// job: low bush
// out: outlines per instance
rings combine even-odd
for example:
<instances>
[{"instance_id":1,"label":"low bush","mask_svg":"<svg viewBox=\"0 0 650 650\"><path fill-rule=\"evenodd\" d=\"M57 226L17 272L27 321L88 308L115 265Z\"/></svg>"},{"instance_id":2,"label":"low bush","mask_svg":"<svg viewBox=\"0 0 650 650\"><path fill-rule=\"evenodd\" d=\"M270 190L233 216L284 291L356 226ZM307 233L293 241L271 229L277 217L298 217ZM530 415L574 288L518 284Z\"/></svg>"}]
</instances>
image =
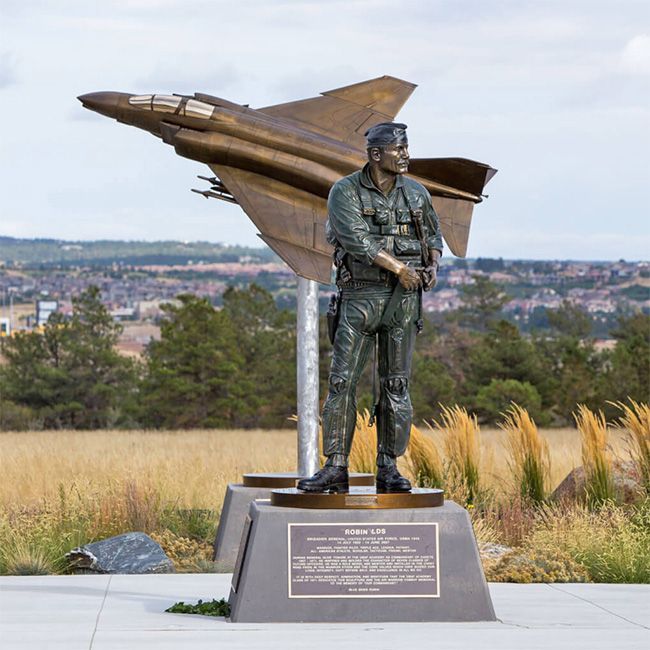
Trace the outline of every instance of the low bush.
<instances>
[{"instance_id":1,"label":"low bush","mask_svg":"<svg viewBox=\"0 0 650 650\"><path fill-rule=\"evenodd\" d=\"M173 605L164 611L171 613L194 614L219 617L228 617L230 614L230 604L224 599L214 600L207 602L200 600L195 604L187 604L181 601Z\"/></svg>"},{"instance_id":2,"label":"low bush","mask_svg":"<svg viewBox=\"0 0 650 650\"><path fill-rule=\"evenodd\" d=\"M493 582L536 583L546 583L589 582L589 574L585 568L578 563L570 555L558 550L551 551L534 549L527 551L515 550L505 555L495 563L486 563L485 568L486 580Z\"/></svg>"},{"instance_id":3,"label":"low bush","mask_svg":"<svg viewBox=\"0 0 650 650\"><path fill-rule=\"evenodd\" d=\"M176 572L183 573L190 573L211 572L213 549L211 544L206 541L201 541L179 536L168 530L164 530L150 535L162 548L165 553L174 564Z\"/></svg>"},{"instance_id":4,"label":"low bush","mask_svg":"<svg viewBox=\"0 0 650 650\"><path fill-rule=\"evenodd\" d=\"M19 431L38 430L42 429L42 422L31 408L4 399L0 399L0 431Z\"/></svg>"},{"instance_id":5,"label":"low bush","mask_svg":"<svg viewBox=\"0 0 650 650\"><path fill-rule=\"evenodd\" d=\"M565 553L586 569L593 581L608 583L650 583L650 498L640 505L635 507L625 507L607 503L597 510L590 510L585 506L576 505L571 507L549 506L544 509L534 530L524 546L540 553L552 554L557 551Z\"/></svg>"}]
</instances>

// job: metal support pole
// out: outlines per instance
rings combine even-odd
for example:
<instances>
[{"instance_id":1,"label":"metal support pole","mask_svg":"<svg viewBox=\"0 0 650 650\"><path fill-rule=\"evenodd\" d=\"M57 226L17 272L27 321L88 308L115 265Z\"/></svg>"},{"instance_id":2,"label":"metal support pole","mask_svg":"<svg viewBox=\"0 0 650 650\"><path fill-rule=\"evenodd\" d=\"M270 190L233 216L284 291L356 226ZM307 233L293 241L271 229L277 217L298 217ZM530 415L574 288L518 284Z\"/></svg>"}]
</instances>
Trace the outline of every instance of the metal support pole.
<instances>
[{"instance_id":1,"label":"metal support pole","mask_svg":"<svg viewBox=\"0 0 650 650\"><path fill-rule=\"evenodd\" d=\"M302 476L310 476L316 472L320 466L318 449L319 421L319 320L318 283L298 276L297 301L297 418L298 439L297 443L298 473Z\"/></svg>"}]
</instances>

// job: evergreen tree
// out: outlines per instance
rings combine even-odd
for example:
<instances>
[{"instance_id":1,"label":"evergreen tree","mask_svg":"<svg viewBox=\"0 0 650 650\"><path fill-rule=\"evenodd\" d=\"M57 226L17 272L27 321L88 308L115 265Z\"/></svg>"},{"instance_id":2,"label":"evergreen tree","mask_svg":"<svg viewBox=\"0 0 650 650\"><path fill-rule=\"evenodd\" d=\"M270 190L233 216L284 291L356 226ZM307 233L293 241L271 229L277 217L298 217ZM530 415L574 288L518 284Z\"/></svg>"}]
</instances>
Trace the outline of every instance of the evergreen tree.
<instances>
[{"instance_id":1,"label":"evergreen tree","mask_svg":"<svg viewBox=\"0 0 650 650\"><path fill-rule=\"evenodd\" d=\"M474 283L460 286L460 295L463 305L454 316L461 325L471 328L476 331L486 331L495 321L501 312L504 305L510 301L510 297L497 285L484 276L476 274L472 276Z\"/></svg>"},{"instance_id":2,"label":"evergreen tree","mask_svg":"<svg viewBox=\"0 0 650 650\"><path fill-rule=\"evenodd\" d=\"M538 340L538 346L554 385L552 400L554 404L554 411L562 423L572 423L572 414L578 404L582 403L593 409L599 409L603 406L598 387L598 377L603 369L603 357L597 352L589 335L591 331L591 320L585 310L565 300L557 310L548 310L548 320L553 329L553 337Z\"/></svg>"},{"instance_id":3,"label":"evergreen tree","mask_svg":"<svg viewBox=\"0 0 650 650\"><path fill-rule=\"evenodd\" d=\"M616 340L616 346L612 352L606 354L605 365L605 371L601 378L601 393L604 400L615 401L626 401L628 397L640 402L648 403L650 399L650 315L641 313L626 317L620 317L617 328L610 333ZM606 404L605 408L608 415L615 416L620 415L613 406Z\"/></svg>"},{"instance_id":4,"label":"evergreen tree","mask_svg":"<svg viewBox=\"0 0 650 650\"><path fill-rule=\"evenodd\" d=\"M414 411L414 421L430 421L440 416L440 403L447 406L457 401L457 383L460 378L451 374L457 366L457 357L464 355L463 344L467 339L467 333L459 330L456 325L454 331L458 336L447 336L441 333L428 314L424 328L417 338L412 363L412 377L409 383L409 390Z\"/></svg>"},{"instance_id":5,"label":"evergreen tree","mask_svg":"<svg viewBox=\"0 0 650 650\"><path fill-rule=\"evenodd\" d=\"M60 312L52 314L42 332L19 332L16 336L3 340L2 352L7 364L0 369L0 387L5 398L32 410L47 428L93 429L129 424L133 406L136 369L134 363L118 354L114 348L122 329L112 318L101 302L99 288L92 286L73 300L73 316L67 321Z\"/></svg>"},{"instance_id":6,"label":"evergreen tree","mask_svg":"<svg viewBox=\"0 0 650 650\"><path fill-rule=\"evenodd\" d=\"M542 411L541 397L535 386L526 381L522 382L514 379L493 379L489 384L480 388L476 396L475 405L479 420L492 423L503 419L503 415L514 403L527 410L531 417L539 424L543 424L547 419Z\"/></svg>"},{"instance_id":7,"label":"evergreen tree","mask_svg":"<svg viewBox=\"0 0 650 650\"><path fill-rule=\"evenodd\" d=\"M567 300L564 300L559 308L554 310L547 310L547 318L549 326L556 331L559 335L569 337L576 339L585 339L590 335L592 328L592 323L590 317L582 308Z\"/></svg>"},{"instance_id":8,"label":"evergreen tree","mask_svg":"<svg viewBox=\"0 0 650 650\"><path fill-rule=\"evenodd\" d=\"M161 340L151 342L146 351L147 374L142 386L144 419L149 425L170 428L215 427L279 427L287 425L287 420L296 410L295 349L295 316L278 308L269 292L254 284L245 289L230 288L223 294L223 309L215 310L207 299L189 295L178 296L179 304L164 306L166 316L161 325Z\"/></svg>"},{"instance_id":9,"label":"evergreen tree","mask_svg":"<svg viewBox=\"0 0 650 650\"><path fill-rule=\"evenodd\" d=\"M410 384L410 394L414 412L414 418L418 421L431 421L440 417L440 404L447 406L455 402L455 383L444 365L438 360L430 356L416 355L413 360L413 378Z\"/></svg>"},{"instance_id":10,"label":"evergreen tree","mask_svg":"<svg viewBox=\"0 0 650 650\"><path fill-rule=\"evenodd\" d=\"M495 404L501 400L507 407L511 399L515 401L518 393L530 397L527 401L536 408L537 419L544 418L541 409L542 404L550 406L552 386L542 360L535 345L530 340L523 337L516 326L502 319L494 324L487 333L477 338L467 357L467 390L465 401L470 408L482 408L484 417L493 419L494 410L486 407L488 401ZM483 389L483 402L480 406L477 401ZM490 386L490 390L486 393L484 389ZM540 405L536 404L536 399L540 399ZM518 385L504 382L513 381ZM529 390L529 386L534 390L534 394ZM508 391L513 394L508 398ZM497 399L498 394L504 397Z\"/></svg>"},{"instance_id":11,"label":"evergreen tree","mask_svg":"<svg viewBox=\"0 0 650 650\"><path fill-rule=\"evenodd\" d=\"M142 417L149 426L169 428L228 427L235 421L239 410L247 407L246 401L253 392L253 385L241 386L241 373L245 363L237 344L237 332L226 312L215 310L207 299L188 294L177 296L178 304L168 304L163 307L165 316L161 324L161 339L148 344L145 354L147 372L142 385Z\"/></svg>"},{"instance_id":12,"label":"evergreen tree","mask_svg":"<svg viewBox=\"0 0 650 650\"><path fill-rule=\"evenodd\" d=\"M237 346L244 360L244 373L241 384L252 387L245 402L235 415L233 427L287 427L287 419L296 413L296 317L295 312L279 309L270 293L255 283L244 289L228 288L223 296L223 311L230 319L235 329Z\"/></svg>"}]
</instances>

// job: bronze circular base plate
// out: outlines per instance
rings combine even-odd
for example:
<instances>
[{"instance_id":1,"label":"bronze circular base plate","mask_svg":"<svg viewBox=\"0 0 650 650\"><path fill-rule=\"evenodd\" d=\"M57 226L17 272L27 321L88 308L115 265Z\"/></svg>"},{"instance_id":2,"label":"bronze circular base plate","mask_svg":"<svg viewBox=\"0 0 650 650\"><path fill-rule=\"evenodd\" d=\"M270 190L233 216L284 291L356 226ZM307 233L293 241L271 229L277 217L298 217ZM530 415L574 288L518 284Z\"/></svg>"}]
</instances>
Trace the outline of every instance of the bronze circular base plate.
<instances>
[{"instance_id":1,"label":"bronze circular base plate","mask_svg":"<svg viewBox=\"0 0 650 650\"><path fill-rule=\"evenodd\" d=\"M438 507L444 505L444 491L440 489L413 488L410 492L378 493L375 487L351 487L349 493L312 493L299 491L295 488L276 489L271 491L271 505L296 508L317 509L384 509Z\"/></svg>"},{"instance_id":2,"label":"bronze circular base plate","mask_svg":"<svg viewBox=\"0 0 650 650\"><path fill-rule=\"evenodd\" d=\"M251 473L243 474L243 484L245 487L266 488L292 488L296 486L297 481L304 477L294 472L292 473ZM374 475L369 473L350 473L349 478L350 485L359 486L370 486L374 485L375 479Z\"/></svg>"}]
</instances>

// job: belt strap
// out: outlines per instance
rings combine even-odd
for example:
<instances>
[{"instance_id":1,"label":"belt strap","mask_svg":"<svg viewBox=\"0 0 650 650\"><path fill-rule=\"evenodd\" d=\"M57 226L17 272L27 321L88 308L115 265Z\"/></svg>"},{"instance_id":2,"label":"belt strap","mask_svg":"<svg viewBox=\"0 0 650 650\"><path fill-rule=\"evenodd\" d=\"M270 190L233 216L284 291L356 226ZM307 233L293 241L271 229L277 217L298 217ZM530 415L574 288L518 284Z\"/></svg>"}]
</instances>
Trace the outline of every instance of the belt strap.
<instances>
[{"instance_id":1,"label":"belt strap","mask_svg":"<svg viewBox=\"0 0 650 650\"><path fill-rule=\"evenodd\" d=\"M396 235L407 236L411 234L410 227L410 223L404 223L402 224L389 225L385 226L380 226L380 234L385 235Z\"/></svg>"},{"instance_id":2,"label":"belt strap","mask_svg":"<svg viewBox=\"0 0 650 650\"><path fill-rule=\"evenodd\" d=\"M380 323L380 328L388 326L404 294L404 288L400 282L398 281L388 302L384 310Z\"/></svg>"}]
</instances>

